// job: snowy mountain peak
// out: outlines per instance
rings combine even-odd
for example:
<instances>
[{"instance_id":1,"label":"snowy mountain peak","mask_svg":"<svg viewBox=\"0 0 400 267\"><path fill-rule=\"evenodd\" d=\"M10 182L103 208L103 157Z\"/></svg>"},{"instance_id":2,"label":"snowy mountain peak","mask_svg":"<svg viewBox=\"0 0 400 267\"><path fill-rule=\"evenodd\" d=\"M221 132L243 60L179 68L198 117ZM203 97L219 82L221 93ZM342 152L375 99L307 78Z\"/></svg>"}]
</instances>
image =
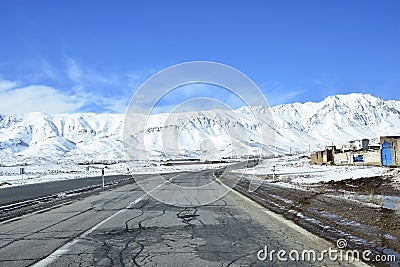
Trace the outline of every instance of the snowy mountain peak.
<instances>
[{"instance_id":1,"label":"snowy mountain peak","mask_svg":"<svg viewBox=\"0 0 400 267\"><path fill-rule=\"evenodd\" d=\"M293 104L277 106L272 108L274 118L277 125L276 131L282 136L286 137L293 136L292 143L294 144L297 137L302 136L313 145L317 145L317 143L341 143L347 140L378 137L379 135L400 134L400 101L384 101L369 94L364 94L355 93L347 95L342 95L330 96L318 103L310 102L302 104L297 103ZM290 130L290 134L286 133Z\"/></svg>"},{"instance_id":2,"label":"snowy mountain peak","mask_svg":"<svg viewBox=\"0 0 400 267\"><path fill-rule=\"evenodd\" d=\"M174 114L165 126L163 122L170 115L166 114L151 115L146 129L142 129L147 147L155 157L168 156L163 154L160 140L162 131L167 128L174 134L179 134L179 151L175 151L173 157L199 157L199 147L201 140L211 140L215 145L219 157L229 156L229 137L226 133L246 133L249 140L242 134L241 145L234 152L238 155L246 153L259 146L256 133L261 127L274 128L276 153L302 152L320 149L331 143L340 144L350 140L364 138L375 138L381 135L400 135L400 101L385 101L368 94L352 93L354 94L330 96L320 102L295 103L275 106L271 108L263 107L243 107L235 111L217 110ZM124 161L123 134L124 114L95 114L91 113L75 114L49 114L37 112L23 115L0 115L0 164L9 164L34 161L40 158L56 161L95 162L102 161ZM138 114L137 118L143 119L143 115ZM272 121L267 115L272 114Z\"/></svg>"}]
</instances>

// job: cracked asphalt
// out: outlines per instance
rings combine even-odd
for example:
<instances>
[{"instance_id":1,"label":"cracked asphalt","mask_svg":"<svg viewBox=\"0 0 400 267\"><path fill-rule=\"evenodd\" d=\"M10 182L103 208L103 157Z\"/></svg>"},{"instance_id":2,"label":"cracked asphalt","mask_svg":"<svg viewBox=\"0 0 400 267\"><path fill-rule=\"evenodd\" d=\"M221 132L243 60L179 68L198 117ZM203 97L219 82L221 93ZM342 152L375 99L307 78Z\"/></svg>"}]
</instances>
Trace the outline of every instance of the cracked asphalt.
<instances>
[{"instance_id":1,"label":"cracked asphalt","mask_svg":"<svg viewBox=\"0 0 400 267\"><path fill-rule=\"evenodd\" d=\"M269 250L313 250L320 252L330 247L336 249L335 245L312 234L280 216L273 213L235 192L231 191L223 197L209 204L201 206L191 203L190 207L181 207L165 204L149 196L135 184L130 184L108 190L62 206L23 216L0 224L0 266L99 266L324 266L350 266L354 263L326 260L317 262L309 261L277 261L276 253L272 260L260 261L257 257L257 252L267 246ZM165 198L170 198L170 203L178 202L183 203L206 196L211 199L222 190L223 185L215 183L211 187L204 186L213 182L212 171L178 173L171 180L154 189ZM182 185L192 188L188 197L173 185Z\"/></svg>"}]
</instances>

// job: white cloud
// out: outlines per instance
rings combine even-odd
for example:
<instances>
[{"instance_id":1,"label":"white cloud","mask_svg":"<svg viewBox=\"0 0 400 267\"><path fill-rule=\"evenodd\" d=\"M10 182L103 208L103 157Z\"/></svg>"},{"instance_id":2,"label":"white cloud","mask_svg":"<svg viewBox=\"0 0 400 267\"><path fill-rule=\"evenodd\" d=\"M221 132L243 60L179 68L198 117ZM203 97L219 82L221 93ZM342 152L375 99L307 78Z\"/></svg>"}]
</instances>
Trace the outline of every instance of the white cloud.
<instances>
[{"instance_id":1,"label":"white cloud","mask_svg":"<svg viewBox=\"0 0 400 267\"><path fill-rule=\"evenodd\" d=\"M68 57L66 60L68 78L75 83L81 86L88 85L106 85L113 84L115 85L120 83L120 76L114 73L103 74L85 66L83 67L74 59Z\"/></svg>"},{"instance_id":2,"label":"white cloud","mask_svg":"<svg viewBox=\"0 0 400 267\"><path fill-rule=\"evenodd\" d=\"M120 97L106 96L99 94L94 93L86 90L81 86L78 85L73 87L74 94L70 96L70 99L75 100L83 99L86 102L81 106L88 103L92 103L97 106L102 108L102 110L111 111L118 113L125 113L130 98L124 97L123 95Z\"/></svg>"},{"instance_id":3,"label":"white cloud","mask_svg":"<svg viewBox=\"0 0 400 267\"><path fill-rule=\"evenodd\" d=\"M70 79L76 83L78 83L78 84L82 82L82 71L74 60L70 58L67 58L66 63L67 61L67 74Z\"/></svg>"},{"instance_id":4,"label":"white cloud","mask_svg":"<svg viewBox=\"0 0 400 267\"><path fill-rule=\"evenodd\" d=\"M73 101L67 96L61 93L52 87L41 85L32 85L7 91L0 91L0 112L7 114L19 114L40 111L38 112L57 113L66 113L73 112L81 106L84 102L84 100Z\"/></svg>"},{"instance_id":5,"label":"white cloud","mask_svg":"<svg viewBox=\"0 0 400 267\"><path fill-rule=\"evenodd\" d=\"M295 102L299 95L303 94L305 90L297 89L291 89L286 85L285 85L278 81L275 81L269 84L263 84L262 86L262 90L265 97L265 98L270 106L272 106L289 103Z\"/></svg>"},{"instance_id":6,"label":"white cloud","mask_svg":"<svg viewBox=\"0 0 400 267\"><path fill-rule=\"evenodd\" d=\"M15 87L18 85L18 82L13 81L5 80L0 79L0 94L2 91L6 91Z\"/></svg>"},{"instance_id":7,"label":"white cloud","mask_svg":"<svg viewBox=\"0 0 400 267\"><path fill-rule=\"evenodd\" d=\"M46 59L42 58L39 61L39 63L41 67L41 69L44 75L54 80L60 78L60 76L56 69L51 66L50 63Z\"/></svg>"},{"instance_id":8,"label":"white cloud","mask_svg":"<svg viewBox=\"0 0 400 267\"><path fill-rule=\"evenodd\" d=\"M126 75L122 75L114 73L101 73L86 66L82 66L77 60L67 57L62 71L54 67L50 62L43 58L38 59L38 72L22 77L20 81L7 80L0 72L0 113L12 114L16 114L40 111L48 113L100 112L124 113L133 94L137 87L151 74L147 73L137 72ZM54 86L47 86L50 84Z\"/></svg>"}]
</instances>

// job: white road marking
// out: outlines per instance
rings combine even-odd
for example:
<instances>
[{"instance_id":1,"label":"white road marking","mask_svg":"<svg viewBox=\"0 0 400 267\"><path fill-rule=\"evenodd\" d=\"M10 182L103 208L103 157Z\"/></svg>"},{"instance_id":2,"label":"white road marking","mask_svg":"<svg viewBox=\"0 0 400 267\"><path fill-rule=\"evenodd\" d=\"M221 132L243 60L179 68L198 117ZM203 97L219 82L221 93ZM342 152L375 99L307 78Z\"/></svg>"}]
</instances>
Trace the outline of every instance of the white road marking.
<instances>
[{"instance_id":1,"label":"white road marking","mask_svg":"<svg viewBox=\"0 0 400 267\"><path fill-rule=\"evenodd\" d=\"M68 252L72 246L76 244L80 241L84 239L93 232L112 219L122 213L126 212L131 207L139 202L149 194L145 193L122 209L115 213L109 217L98 223L91 228L72 240L60 247L49 255L32 265L32 267L41 267L48 266L60 257ZM169 182L174 178L179 176L183 174L181 174L174 176L167 180L163 183L152 189L149 193L155 190Z\"/></svg>"}]
</instances>

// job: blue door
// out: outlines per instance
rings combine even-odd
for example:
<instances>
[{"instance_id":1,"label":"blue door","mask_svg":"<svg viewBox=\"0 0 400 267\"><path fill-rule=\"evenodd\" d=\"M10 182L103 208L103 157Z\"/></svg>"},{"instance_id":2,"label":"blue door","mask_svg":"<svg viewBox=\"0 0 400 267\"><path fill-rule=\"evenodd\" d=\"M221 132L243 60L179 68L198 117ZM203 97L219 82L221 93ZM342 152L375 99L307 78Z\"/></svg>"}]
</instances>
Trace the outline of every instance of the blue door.
<instances>
[{"instance_id":1,"label":"blue door","mask_svg":"<svg viewBox=\"0 0 400 267\"><path fill-rule=\"evenodd\" d=\"M382 165L387 166L391 166L392 164L392 143L385 140L383 144L382 145Z\"/></svg>"}]
</instances>

